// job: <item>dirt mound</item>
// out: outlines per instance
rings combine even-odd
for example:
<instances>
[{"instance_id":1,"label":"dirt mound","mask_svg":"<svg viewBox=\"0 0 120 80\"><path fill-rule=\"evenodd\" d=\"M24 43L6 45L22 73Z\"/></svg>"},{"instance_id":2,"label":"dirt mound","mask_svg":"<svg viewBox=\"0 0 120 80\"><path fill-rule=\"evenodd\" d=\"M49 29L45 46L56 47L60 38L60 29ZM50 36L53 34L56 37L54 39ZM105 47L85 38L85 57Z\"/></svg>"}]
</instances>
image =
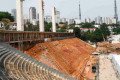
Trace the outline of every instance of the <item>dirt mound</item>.
<instances>
[{"instance_id":1,"label":"dirt mound","mask_svg":"<svg viewBox=\"0 0 120 80\"><path fill-rule=\"evenodd\" d=\"M92 53L96 50L93 47L79 39L75 38L71 39L68 39L57 41L42 43L40 43L36 45L32 48L27 51L26 52L26 53L35 58L41 62L47 64L47 65L60 71L73 76L79 78L81 77L81 75L83 72L87 64L87 63L90 59L91 53Z\"/></svg>"}]
</instances>

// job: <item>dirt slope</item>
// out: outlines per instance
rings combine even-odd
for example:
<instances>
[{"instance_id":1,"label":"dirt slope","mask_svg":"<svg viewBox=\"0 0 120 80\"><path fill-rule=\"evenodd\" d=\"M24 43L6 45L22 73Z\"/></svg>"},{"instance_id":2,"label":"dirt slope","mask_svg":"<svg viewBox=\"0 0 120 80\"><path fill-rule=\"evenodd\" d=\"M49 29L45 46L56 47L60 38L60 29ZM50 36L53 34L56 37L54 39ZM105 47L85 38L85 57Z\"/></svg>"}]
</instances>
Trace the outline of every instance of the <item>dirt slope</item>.
<instances>
[{"instance_id":1,"label":"dirt slope","mask_svg":"<svg viewBox=\"0 0 120 80\"><path fill-rule=\"evenodd\" d=\"M46 64L51 67L56 69L67 74L69 74L75 77L80 78L85 68L87 63L90 59L91 53L95 51L95 49L93 47L79 39L75 38L71 39L68 39L57 41L42 43L40 43L36 45L32 48L25 52L26 53L35 58L41 62Z\"/></svg>"}]
</instances>

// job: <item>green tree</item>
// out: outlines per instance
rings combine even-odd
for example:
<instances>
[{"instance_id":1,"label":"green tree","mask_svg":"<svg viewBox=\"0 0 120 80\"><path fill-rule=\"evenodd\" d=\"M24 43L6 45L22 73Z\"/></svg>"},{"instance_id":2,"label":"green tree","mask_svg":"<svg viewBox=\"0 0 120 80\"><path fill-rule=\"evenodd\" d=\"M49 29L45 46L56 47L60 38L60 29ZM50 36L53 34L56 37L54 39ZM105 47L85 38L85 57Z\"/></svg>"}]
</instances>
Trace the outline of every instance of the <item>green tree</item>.
<instances>
[{"instance_id":1,"label":"green tree","mask_svg":"<svg viewBox=\"0 0 120 80\"><path fill-rule=\"evenodd\" d=\"M4 28L5 30L9 30L10 22L10 20L6 18L4 18L1 20L4 24Z\"/></svg>"},{"instance_id":2,"label":"green tree","mask_svg":"<svg viewBox=\"0 0 120 80\"><path fill-rule=\"evenodd\" d=\"M79 27L75 27L74 30L75 36L78 38L82 37L81 36L81 31Z\"/></svg>"},{"instance_id":3,"label":"green tree","mask_svg":"<svg viewBox=\"0 0 120 80\"><path fill-rule=\"evenodd\" d=\"M93 23L89 23L85 22L87 23L81 23L81 27L84 28L94 28L94 27Z\"/></svg>"},{"instance_id":4,"label":"green tree","mask_svg":"<svg viewBox=\"0 0 120 80\"><path fill-rule=\"evenodd\" d=\"M120 34L120 27L117 27L113 29L114 34Z\"/></svg>"},{"instance_id":5,"label":"green tree","mask_svg":"<svg viewBox=\"0 0 120 80\"><path fill-rule=\"evenodd\" d=\"M107 38L108 35L109 37L110 33L110 32L107 25L104 23L100 26L101 33L103 37L104 40L108 39Z\"/></svg>"},{"instance_id":6,"label":"green tree","mask_svg":"<svg viewBox=\"0 0 120 80\"><path fill-rule=\"evenodd\" d=\"M101 30L97 28L93 33L91 40L91 42L100 42L104 40L103 38L102 31Z\"/></svg>"},{"instance_id":7,"label":"green tree","mask_svg":"<svg viewBox=\"0 0 120 80\"><path fill-rule=\"evenodd\" d=\"M48 23L49 22L44 22L45 24L45 31L47 32L51 32L52 24L52 22Z\"/></svg>"},{"instance_id":8,"label":"green tree","mask_svg":"<svg viewBox=\"0 0 120 80\"><path fill-rule=\"evenodd\" d=\"M3 18L9 19L12 23L14 21L14 17L13 16L12 17L10 13L6 12L0 12L0 20L1 22Z\"/></svg>"}]
</instances>

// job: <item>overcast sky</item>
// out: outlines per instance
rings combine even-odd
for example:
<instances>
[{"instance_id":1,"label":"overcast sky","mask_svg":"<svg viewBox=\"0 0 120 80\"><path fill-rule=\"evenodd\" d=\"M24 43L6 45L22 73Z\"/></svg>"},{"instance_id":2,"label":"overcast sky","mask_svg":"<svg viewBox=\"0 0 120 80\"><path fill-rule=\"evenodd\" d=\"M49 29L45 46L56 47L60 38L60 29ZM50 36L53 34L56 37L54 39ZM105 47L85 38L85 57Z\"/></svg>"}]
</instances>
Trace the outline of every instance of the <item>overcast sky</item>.
<instances>
[{"instance_id":1,"label":"overcast sky","mask_svg":"<svg viewBox=\"0 0 120 80\"><path fill-rule=\"evenodd\" d=\"M107 17L113 17L114 15L114 0L44 0L45 2L45 14L48 15L46 14L50 15L51 13L51 8L54 3L55 3L56 7L61 13L61 17L72 18L78 18L78 9L79 1L81 2L82 18L82 19L86 18L90 17L88 18L93 18L98 16ZM0 11L7 11L11 12L11 9L16 8L15 0L1 0L0 5ZM37 4L39 0L25 0L24 3L24 14L28 15L26 14L28 14L28 10L30 6L35 7L36 7L36 10L38 5L39 4ZM120 1L118 0L117 0L118 11L119 17L120 15Z\"/></svg>"}]
</instances>

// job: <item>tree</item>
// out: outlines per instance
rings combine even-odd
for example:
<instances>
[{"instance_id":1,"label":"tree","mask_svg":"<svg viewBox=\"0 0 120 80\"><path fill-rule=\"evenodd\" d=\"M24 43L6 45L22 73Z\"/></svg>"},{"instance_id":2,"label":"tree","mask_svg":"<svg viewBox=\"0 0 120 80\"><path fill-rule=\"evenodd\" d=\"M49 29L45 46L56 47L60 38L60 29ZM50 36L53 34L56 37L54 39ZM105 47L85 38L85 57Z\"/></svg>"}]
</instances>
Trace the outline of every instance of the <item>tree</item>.
<instances>
[{"instance_id":1,"label":"tree","mask_svg":"<svg viewBox=\"0 0 120 80\"><path fill-rule=\"evenodd\" d=\"M51 32L52 24L52 22L48 23L49 22L44 22L45 24L45 31L47 32Z\"/></svg>"},{"instance_id":2,"label":"tree","mask_svg":"<svg viewBox=\"0 0 120 80\"><path fill-rule=\"evenodd\" d=\"M107 25L104 23L100 26L101 33L105 42L106 39L108 38L106 37L110 35L110 32Z\"/></svg>"},{"instance_id":3,"label":"tree","mask_svg":"<svg viewBox=\"0 0 120 80\"><path fill-rule=\"evenodd\" d=\"M0 12L0 20L1 22L3 18L9 19L12 23L14 21L14 17L13 16L12 17L10 13L6 12Z\"/></svg>"},{"instance_id":4,"label":"tree","mask_svg":"<svg viewBox=\"0 0 120 80\"><path fill-rule=\"evenodd\" d=\"M79 27L75 27L74 30L75 36L78 38L82 37L81 36L81 31Z\"/></svg>"},{"instance_id":5,"label":"tree","mask_svg":"<svg viewBox=\"0 0 120 80\"><path fill-rule=\"evenodd\" d=\"M57 32L66 32L66 30L61 28L57 29Z\"/></svg>"},{"instance_id":6,"label":"tree","mask_svg":"<svg viewBox=\"0 0 120 80\"><path fill-rule=\"evenodd\" d=\"M117 27L113 29L114 34L120 34L120 27Z\"/></svg>"},{"instance_id":7,"label":"tree","mask_svg":"<svg viewBox=\"0 0 120 80\"><path fill-rule=\"evenodd\" d=\"M10 20L6 18L4 18L1 20L4 24L4 28L5 30L9 30L10 22Z\"/></svg>"},{"instance_id":8,"label":"tree","mask_svg":"<svg viewBox=\"0 0 120 80\"><path fill-rule=\"evenodd\" d=\"M91 42L100 42L104 40L103 37L102 32L98 27L93 33L92 37Z\"/></svg>"},{"instance_id":9,"label":"tree","mask_svg":"<svg viewBox=\"0 0 120 80\"><path fill-rule=\"evenodd\" d=\"M84 28L94 28L94 27L93 23L89 23L85 22L87 23L81 23L81 27Z\"/></svg>"}]
</instances>

